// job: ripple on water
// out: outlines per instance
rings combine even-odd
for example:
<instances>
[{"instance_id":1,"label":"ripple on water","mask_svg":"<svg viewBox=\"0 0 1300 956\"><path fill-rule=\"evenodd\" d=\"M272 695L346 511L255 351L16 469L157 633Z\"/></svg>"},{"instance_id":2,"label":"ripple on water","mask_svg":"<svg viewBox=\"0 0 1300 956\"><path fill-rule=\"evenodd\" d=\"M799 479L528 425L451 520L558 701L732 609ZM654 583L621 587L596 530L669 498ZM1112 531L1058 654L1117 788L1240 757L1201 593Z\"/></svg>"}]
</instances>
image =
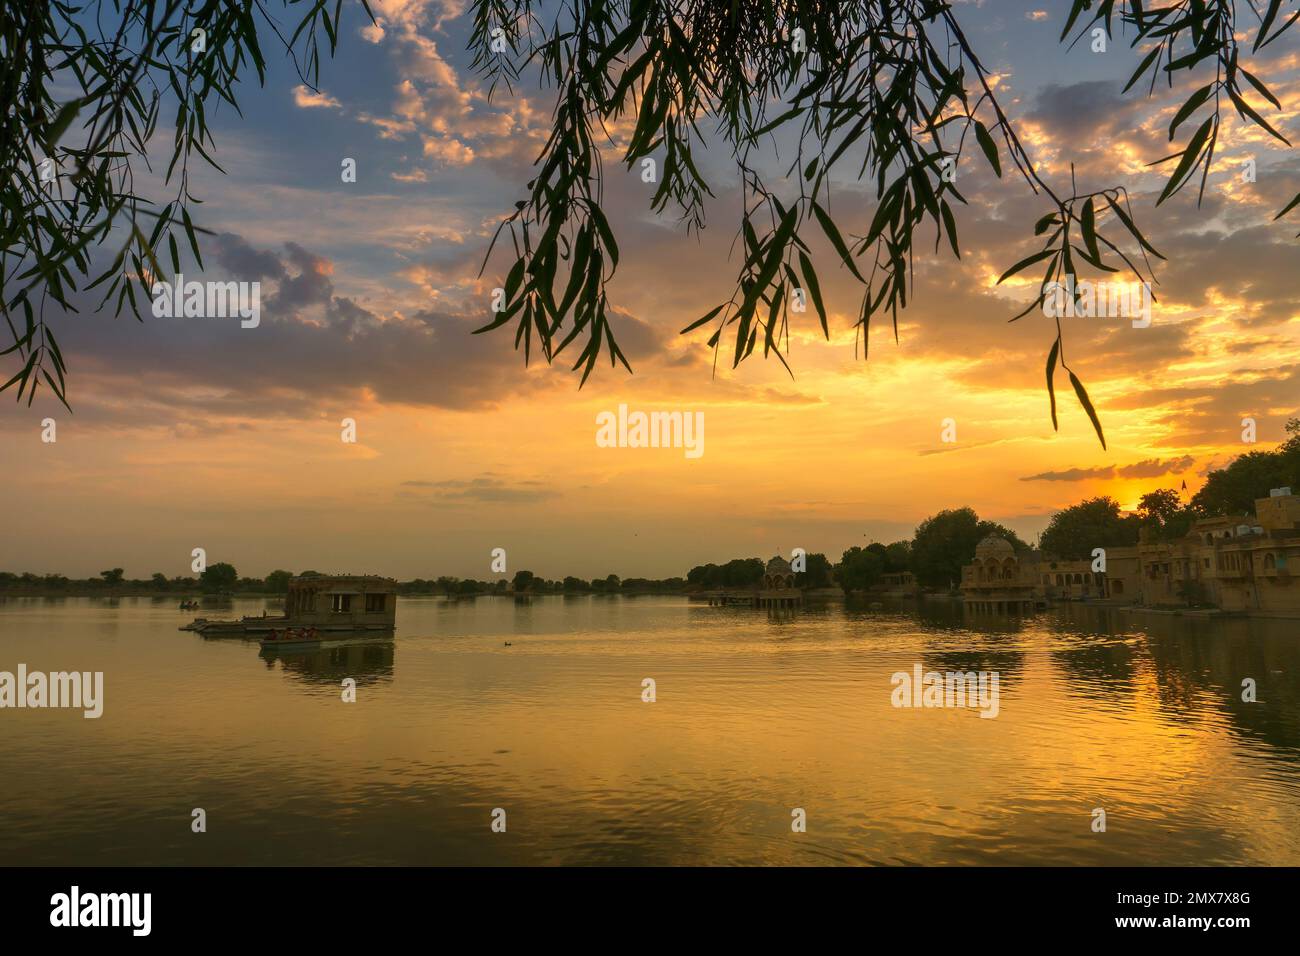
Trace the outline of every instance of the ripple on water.
<instances>
[{"instance_id":1,"label":"ripple on water","mask_svg":"<svg viewBox=\"0 0 1300 956\"><path fill-rule=\"evenodd\" d=\"M492 599L462 602L403 599L392 643L264 660L254 643L177 633L175 615L143 601L0 602L0 669L103 669L107 709L98 722L65 712L10 712L1 741L0 841L12 863L550 863L631 864L1300 863L1294 815L1300 800L1300 645L1283 622L1151 620L1083 607L1017 621L974 622L954 606L924 605L875 611L836 604L777 618L750 609L712 608L675 599L554 598L523 605ZM894 708L892 674L923 670L991 670L999 673L999 716L982 720L975 710ZM208 810L209 832L197 840L188 827L195 806ZM1240 701L1242 676L1259 680L1260 703ZM509 814L506 836L488 830L494 807ZM340 682L357 680L357 703L341 702ZM807 833L790 830L795 808L807 813ZM1108 814L1105 834L1090 827L1097 808ZM243 600L230 613L260 613L263 605ZM646 678L655 681L655 703L641 700Z\"/></svg>"}]
</instances>

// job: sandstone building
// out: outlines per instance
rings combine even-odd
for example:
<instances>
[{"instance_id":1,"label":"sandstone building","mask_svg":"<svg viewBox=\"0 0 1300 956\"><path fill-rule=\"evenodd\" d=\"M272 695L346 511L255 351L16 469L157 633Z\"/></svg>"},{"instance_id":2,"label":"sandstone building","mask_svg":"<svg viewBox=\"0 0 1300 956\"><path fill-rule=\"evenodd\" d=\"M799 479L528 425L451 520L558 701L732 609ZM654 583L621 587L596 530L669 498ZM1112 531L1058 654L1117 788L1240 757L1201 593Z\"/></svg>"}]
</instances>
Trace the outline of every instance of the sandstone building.
<instances>
[{"instance_id":1,"label":"sandstone building","mask_svg":"<svg viewBox=\"0 0 1300 956\"><path fill-rule=\"evenodd\" d=\"M962 592L965 605L979 611L1027 611L1058 601L1078 600L1149 606L1209 607L1261 616L1300 617L1300 497L1281 487L1255 503L1254 518L1210 517L1194 522L1185 538L1163 542L1144 529L1136 546L1106 548L1106 572L1093 571L1093 560L1064 561L1034 550L1017 556L1007 540L993 535L979 543L974 560L963 568Z\"/></svg>"}]
</instances>

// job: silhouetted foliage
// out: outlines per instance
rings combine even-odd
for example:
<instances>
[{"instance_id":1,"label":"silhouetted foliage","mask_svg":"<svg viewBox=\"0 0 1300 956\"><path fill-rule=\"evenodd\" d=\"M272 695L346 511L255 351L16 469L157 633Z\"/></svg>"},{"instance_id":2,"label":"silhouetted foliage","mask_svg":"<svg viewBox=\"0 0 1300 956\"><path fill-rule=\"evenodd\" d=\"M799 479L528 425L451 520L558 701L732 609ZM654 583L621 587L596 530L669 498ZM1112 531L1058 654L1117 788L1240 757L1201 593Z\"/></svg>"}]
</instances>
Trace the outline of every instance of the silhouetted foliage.
<instances>
[{"instance_id":1,"label":"silhouetted foliage","mask_svg":"<svg viewBox=\"0 0 1300 956\"><path fill-rule=\"evenodd\" d=\"M1235 516L1252 513L1256 499L1268 497L1272 488L1289 487L1300 493L1300 419L1290 419L1285 426L1289 438L1275 450L1249 452L1236 458L1225 468L1211 471L1202 487L1192 498L1191 506L1197 513L1207 516Z\"/></svg>"},{"instance_id":2,"label":"silhouetted foliage","mask_svg":"<svg viewBox=\"0 0 1300 956\"><path fill-rule=\"evenodd\" d=\"M1005 538L1017 552L1028 551L1028 545L1011 530L995 522L980 519L972 508L963 508L943 511L922 521L916 530L910 549L910 566L918 582L928 586L952 586L961 581L961 568L973 559L976 547L983 538L993 535Z\"/></svg>"},{"instance_id":3,"label":"silhouetted foliage","mask_svg":"<svg viewBox=\"0 0 1300 956\"><path fill-rule=\"evenodd\" d=\"M1123 514L1118 501L1106 496L1089 499L1055 513L1040 537L1039 544L1043 551L1053 556L1069 560L1080 560L1092 557L1092 549L1136 545L1142 520L1136 515Z\"/></svg>"},{"instance_id":4,"label":"silhouetted foliage","mask_svg":"<svg viewBox=\"0 0 1300 956\"><path fill-rule=\"evenodd\" d=\"M218 593L233 591L238 581L238 576L236 570L230 563L220 562L208 566L200 575L200 585L205 592Z\"/></svg>"},{"instance_id":5,"label":"silhouetted foliage","mask_svg":"<svg viewBox=\"0 0 1300 956\"><path fill-rule=\"evenodd\" d=\"M846 593L868 589L878 583L885 568L885 561L882 553L866 548L855 546L843 552L837 570L837 576L842 590Z\"/></svg>"},{"instance_id":6,"label":"silhouetted foliage","mask_svg":"<svg viewBox=\"0 0 1300 956\"><path fill-rule=\"evenodd\" d=\"M1125 269L1139 281L1154 281L1148 255L1161 257L1136 224L1127 191L1120 185L1081 194L1041 175L962 26L960 9L945 0L787 0L631 0L559 5L545 12L529 0L472 0L474 63L487 78L512 88L530 62L557 91L552 132L535 165L536 174L502 227L510 236L513 257L506 272L504 308L479 332L515 324L515 342L528 359L535 345L549 363L576 341L583 383L602 354L631 369L616 342L607 290L619 263L619 246L602 206L604 175L601 157L609 127L634 123L621 153L629 169L645 158L661 157L663 174L649 204L656 213L674 204L689 230L703 227L710 187L694 158L710 146L700 125L711 122L742 187L741 218L737 236L743 259L731 296L682 331L713 325L708 343L717 355L728 332L733 367L758 346L784 364L792 293L799 289L814 306L824 336L831 337L810 234L825 237L834 267L846 269L864 287L856 325L864 356L871 319L886 314L894 327L912 292L917 228L933 225L936 252L943 241L960 257L954 204L967 203L943 168L975 147L999 177L1004 155L1046 210L1032 227L1042 246L1004 271L1000 282L1033 265L1044 269L1038 295L1021 316L1041 305L1052 281L1077 284L1081 264L1103 274ZM1213 159L1221 107L1229 101L1244 119L1282 138L1246 100L1243 80L1278 110L1280 101L1243 65L1233 0L1198 0L1154 9L1121 2L1119 16L1133 47L1150 47L1125 90L1148 74L1169 79L1203 64L1215 76L1192 94L1170 123L1169 139L1199 110L1208 114L1182 149L1152 164L1177 161L1160 201L1178 192L1201 171L1201 190ZM871 181L878 202L866 233L846 236L831 213L835 176ZM1105 446L1101 423L1082 382L1066 363L1060 320L1045 366L1052 421L1057 422L1054 381L1059 364ZM1115 0L1074 0L1061 38L1099 23L1109 35L1116 12ZM793 151L780 194L766 182L759 148L778 141ZM1271 0L1253 49L1269 43L1295 20L1277 21L1278 1Z\"/></svg>"}]
</instances>

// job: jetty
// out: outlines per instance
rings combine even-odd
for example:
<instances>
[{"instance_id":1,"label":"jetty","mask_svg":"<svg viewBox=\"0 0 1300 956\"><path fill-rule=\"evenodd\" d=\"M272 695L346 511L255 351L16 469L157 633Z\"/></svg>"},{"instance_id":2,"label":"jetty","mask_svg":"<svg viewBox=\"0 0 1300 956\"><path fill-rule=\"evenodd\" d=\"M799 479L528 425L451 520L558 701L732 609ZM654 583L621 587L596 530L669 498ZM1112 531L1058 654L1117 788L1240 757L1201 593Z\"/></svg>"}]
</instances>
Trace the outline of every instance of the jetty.
<instances>
[{"instance_id":1,"label":"jetty","mask_svg":"<svg viewBox=\"0 0 1300 956\"><path fill-rule=\"evenodd\" d=\"M781 556L774 556L767 564L759 586L749 588L727 588L706 590L700 595L707 599L710 606L741 606L769 608L795 608L803 605L803 588L796 585L795 573L789 563Z\"/></svg>"}]
</instances>

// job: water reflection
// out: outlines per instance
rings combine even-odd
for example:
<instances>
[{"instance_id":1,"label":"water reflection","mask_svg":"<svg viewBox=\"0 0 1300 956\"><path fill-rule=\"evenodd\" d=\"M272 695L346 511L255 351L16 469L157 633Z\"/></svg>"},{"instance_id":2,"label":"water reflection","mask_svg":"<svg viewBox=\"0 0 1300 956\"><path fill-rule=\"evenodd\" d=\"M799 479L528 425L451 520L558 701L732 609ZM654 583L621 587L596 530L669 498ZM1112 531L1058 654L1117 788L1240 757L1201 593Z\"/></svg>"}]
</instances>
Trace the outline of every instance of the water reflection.
<instances>
[{"instance_id":1,"label":"water reflection","mask_svg":"<svg viewBox=\"0 0 1300 956\"><path fill-rule=\"evenodd\" d=\"M824 603L786 611L708 606L672 597L554 596L519 604L501 597L400 599L397 634L314 649L262 648L245 637L209 641L175 628L190 617L153 598L0 600L0 668L104 670L106 707L101 721L45 710L0 713L0 841L8 862L49 864L522 863L1300 864L1300 648L1295 623L1138 615L1082 605L1013 619L970 615L955 601ZM986 720L970 709L893 707L891 675L919 664L926 671L1000 673L999 716ZM222 825L199 842L188 831L189 808L217 811ZM261 614L268 602L238 598L213 618ZM487 815L498 805L509 810L510 840L492 838ZM810 830L795 838L789 828L791 807L806 808ZM1109 832L1091 833L1091 809L1107 808ZM345 677L363 688L356 705L339 700ZM1258 702L1242 701L1244 678L1257 681ZM646 676L656 679L656 703L640 699Z\"/></svg>"},{"instance_id":2,"label":"water reflection","mask_svg":"<svg viewBox=\"0 0 1300 956\"><path fill-rule=\"evenodd\" d=\"M395 657L395 644L391 637L362 639L331 647L315 649L292 649L261 647L259 655L268 671L278 669L287 676L311 684L327 684L338 685L343 678L355 678L358 686L392 680Z\"/></svg>"}]
</instances>

